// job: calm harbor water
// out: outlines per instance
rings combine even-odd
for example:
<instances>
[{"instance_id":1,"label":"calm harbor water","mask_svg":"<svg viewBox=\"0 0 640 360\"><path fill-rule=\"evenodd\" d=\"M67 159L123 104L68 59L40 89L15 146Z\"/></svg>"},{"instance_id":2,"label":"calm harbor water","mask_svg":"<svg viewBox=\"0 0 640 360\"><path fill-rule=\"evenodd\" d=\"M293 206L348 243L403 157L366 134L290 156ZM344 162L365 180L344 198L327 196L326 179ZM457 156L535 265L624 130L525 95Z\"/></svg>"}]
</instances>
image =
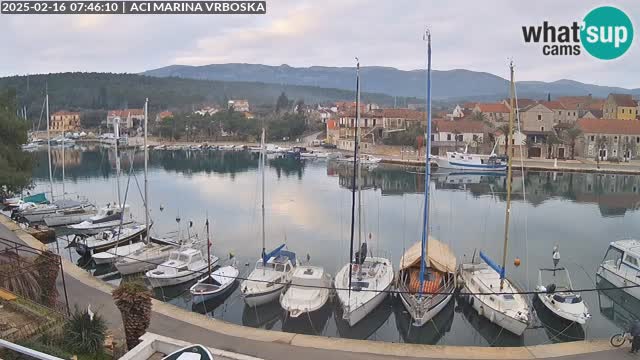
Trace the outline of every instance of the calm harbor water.
<instances>
[{"instance_id":1,"label":"calm harbor water","mask_svg":"<svg viewBox=\"0 0 640 360\"><path fill-rule=\"evenodd\" d=\"M526 289L533 290L537 282L538 268L552 266L552 247L558 244L562 257L561 264L568 268L575 288L594 288L596 279L595 273L610 241L636 236L640 231L640 178L634 176L544 172L529 172L523 177L518 171L515 176L507 270L510 277ZM193 306L186 285L155 291L156 297L185 308L238 324L276 330L384 341L457 345L514 346L608 337L634 315L640 307L621 292L585 292L583 296L594 316L584 327L570 326L554 317L542 306L534 302L537 316L523 337L516 337L492 324L462 304L453 302L424 328L414 328L400 301L391 298L352 329L340 321L334 303L312 319L285 320L277 302L255 309L245 307L237 288L225 301ZM151 215L154 222L152 233L204 234L204 224L207 213L212 223L213 252L223 260L234 254L240 265L241 275L247 275L261 251L260 234L260 186L257 155L246 152L223 152L151 151L149 173ZM332 275L348 260L351 195L350 190L351 170L347 165L323 161L298 161L286 159L271 159L266 170L266 228L268 249L284 243L302 259L309 257L312 264L324 266ZM470 258L475 249L482 249L498 261L502 250L505 203L505 177L482 174L449 174L436 172L432 178L431 234L452 247L459 261ZM424 184L423 169L379 166L363 172L364 230L372 252L390 257L396 270L404 249L420 239ZM116 201L115 158L111 151L99 147L81 150L67 150L65 157L66 197L86 196L98 205ZM124 152L121 157L123 173L120 184L135 217L142 221L143 152ZM35 153L38 160L34 173L36 190L48 190L47 151ZM54 170L54 193L61 194L61 152L56 148L53 154ZM512 265L516 256L523 261L519 268ZM95 269L96 274L109 273L110 269ZM118 282L117 277L106 277L108 281ZM64 250L65 255L74 257L72 252Z\"/></svg>"}]
</instances>

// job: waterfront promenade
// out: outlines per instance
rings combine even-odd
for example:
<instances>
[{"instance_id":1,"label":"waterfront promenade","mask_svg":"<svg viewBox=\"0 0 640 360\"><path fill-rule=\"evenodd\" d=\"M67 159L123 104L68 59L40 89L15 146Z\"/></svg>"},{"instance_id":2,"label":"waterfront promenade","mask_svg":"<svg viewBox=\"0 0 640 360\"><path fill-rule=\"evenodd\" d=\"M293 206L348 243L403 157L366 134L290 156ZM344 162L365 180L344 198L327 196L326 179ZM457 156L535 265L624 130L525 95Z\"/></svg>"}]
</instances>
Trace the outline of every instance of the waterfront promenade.
<instances>
[{"instance_id":1,"label":"waterfront promenade","mask_svg":"<svg viewBox=\"0 0 640 360\"><path fill-rule=\"evenodd\" d=\"M154 300L152 320L149 331L165 336L193 343L198 343L227 351L249 355L265 359L277 359L302 358L306 360L349 359L416 359L420 358L441 359L536 359L553 358L566 360L625 359L634 359L639 357L627 353L628 348L612 349L606 340L586 341L549 345L530 346L515 348L490 348L459 346L440 346L420 345L341 339L296 334L245 327L217 320ZM64 260L64 267L69 298L72 306L85 307L89 304L108 320L110 330L119 338L123 337L123 328L120 314L111 297L112 286L95 278L70 262ZM0 215L0 237L40 248L45 247L4 216Z\"/></svg>"}]
</instances>

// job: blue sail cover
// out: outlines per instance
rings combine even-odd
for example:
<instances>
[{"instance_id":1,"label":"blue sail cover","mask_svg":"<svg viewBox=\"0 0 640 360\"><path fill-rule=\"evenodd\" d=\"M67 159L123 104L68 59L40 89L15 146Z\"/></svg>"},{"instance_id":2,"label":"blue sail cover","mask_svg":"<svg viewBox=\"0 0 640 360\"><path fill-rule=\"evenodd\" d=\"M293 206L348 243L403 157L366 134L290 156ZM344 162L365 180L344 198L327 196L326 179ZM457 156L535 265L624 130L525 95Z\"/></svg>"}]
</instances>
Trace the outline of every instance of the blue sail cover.
<instances>
[{"instance_id":1,"label":"blue sail cover","mask_svg":"<svg viewBox=\"0 0 640 360\"><path fill-rule=\"evenodd\" d=\"M278 247L270 252L266 254L263 254L263 263L266 263L272 257L276 256L285 246L285 244L283 244Z\"/></svg>"},{"instance_id":2,"label":"blue sail cover","mask_svg":"<svg viewBox=\"0 0 640 360\"><path fill-rule=\"evenodd\" d=\"M493 261L485 254L481 251L480 252L480 258L484 261L493 269L499 274L500 274L500 278L503 279L505 278L505 269L498 265Z\"/></svg>"},{"instance_id":3,"label":"blue sail cover","mask_svg":"<svg viewBox=\"0 0 640 360\"><path fill-rule=\"evenodd\" d=\"M49 202L46 197L45 193L40 193L29 196L23 198L23 201L27 202L31 202L37 204L49 204Z\"/></svg>"}]
</instances>

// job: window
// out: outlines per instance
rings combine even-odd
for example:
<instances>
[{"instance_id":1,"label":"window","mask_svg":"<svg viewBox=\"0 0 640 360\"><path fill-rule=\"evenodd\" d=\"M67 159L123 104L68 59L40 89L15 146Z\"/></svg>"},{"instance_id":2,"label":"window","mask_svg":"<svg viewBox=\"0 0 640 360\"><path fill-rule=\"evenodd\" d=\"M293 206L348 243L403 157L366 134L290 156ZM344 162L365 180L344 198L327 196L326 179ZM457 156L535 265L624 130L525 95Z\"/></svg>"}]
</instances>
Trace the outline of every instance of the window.
<instances>
[{"instance_id":1,"label":"window","mask_svg":"<svg viewBox=\"0 0 640 360\"><path fill-rule=\"evenodd\" d=\"M593 135L590 136L590 141L595 141L595 136ZM640 137L638 137L639 141L640 143Z\"/></svg>"},{"instance_id":2,"label":"window","mask_svg":"<svg viewBox=\"0 0 640 360\"><path fill-rule=\"evenodd\" d=\"M540 131L544 131L544 126L541 126L540 130L541 129Z\"/></svg>"},{"instance_id":3,"label":"window","mask_svg":"<svg viewBox=\"0 0 640 360\"><path fill-rule=\"evenodd\" d=\"M636 137L636 143L640 143L640 137Z\"/></svg>"},{"instance_id":4,"label":"window","mask_svg":"<svg viewBox=\"0 0 640 360\"><path fill-rule=\"evenodd\" d=\"M431 134L431 141L435 141L435 134Z\"/></svg>"},{"instance_id":5,"label":"window","mask_svg":"<svg viewBox=\"0 0 640 360\"><path fill-rule=\"evenodd\" d=\"M561 111L558 111L558 115L561 115Z\"/></svg>"},{"instance_id":6,"label":"window","mask_svg":"<svg viewBox=\"0 0 640 360\"><path fill-rule=\"evenodd\" d=\"M463 135L461 134L457 135L456 136L456 140L459 141L463 141Z\"/></svg>"},{"instance_id":7,"label":"window","mask_svg":"<svg viewBox=\"0 0 640 360\"><path fill-rule=\"evenodd\" d=\"M451 139L451 134L447 134L447 140L450 141Z\"/></svg>"},{"instance_id":8,"label":"window","mask_svg":"<svg viewBox=\"0 0 640 360\"><path fill-rule=\"evenodd\" d=\"M478 141L478 135L475 135L475 133L472 137L473 141Z\"/></svg>"},{"instance_id":9,"label":"window","mask_svg":"<svg viewBox=\"0 0 640 360\"><path fill-rule=\"evenodd\" d=\"M638 267L638 260L634 257L628 254L626 254L625 259L624 261L628 264L634 266L634 267Z\"/></svg>"},{"instance_id":10,"label":"window","mask_svg":"<svg viewBox=\"0 0 640 360\"><path fill-rule=\"evenodd\" d=\"M541 121L542 119L542 115L540 114L538 114L538 120Z\"/></svg>"},{"instance_id":11,"label":"window","mask_svg":"<svg viewBox=\"0 0 640 360\"><path fill-rule=\"evenodd\" d=\"M618 136L614 136L614 143L617 143L618 141Z\"/></svg>"}]
</instances>

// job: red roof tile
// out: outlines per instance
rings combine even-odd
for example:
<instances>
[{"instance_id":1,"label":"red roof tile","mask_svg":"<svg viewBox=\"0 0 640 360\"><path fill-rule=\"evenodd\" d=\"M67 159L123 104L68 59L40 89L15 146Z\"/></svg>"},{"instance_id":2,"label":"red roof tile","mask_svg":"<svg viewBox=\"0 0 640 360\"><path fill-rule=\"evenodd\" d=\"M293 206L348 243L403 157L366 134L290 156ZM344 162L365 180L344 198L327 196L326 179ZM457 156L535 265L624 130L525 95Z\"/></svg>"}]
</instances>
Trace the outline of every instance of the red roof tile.
<instances>
[{"instance_id":1,"label":"red roof tile","mask_svg":"<svg viewBox=\"0 0 640 360\"><path fill-rule=\"evenodd\" d=\"M441 132L453 132L457 131L461 133L483 133L485 128L484 124L480 121L464 120L434 120L434 124L436 127L436 131Z\"/></svg>"},{"instance_id":2,"label":"red roof tile","mask_svg":"<svg viewBox=\"0 0 640 360\"><path fill-rule=\"evenodd\" d=\"M603 134L607 134L640 135L640 121L611 119L590 119L582 118L577 120L577 125L584 133Z\"/></svg>"},{"instance_id":3,"label":"red roof tile","mask_svg":"<svg viewBox=\"0 0 640 360\"><path fill-rule=\"evenodd\" d=\"M488 113L509 113L509 110L507 106L502 103L479 103L476 105L480 110L481 112Z\"/></svg>"},{"instance_id":4,"label":"red roof tile","mask_svg":"<svg viewBox=\"0 0 640 360\"><path fill-rule=\"evenodd\" d=\"M396 109L392 108L390 109L382 109L382 113L385 118L400 118L414 120L426 120L426 113L424 112L408 109Z\"/></svg>"},{"instance_id":5,"label":"red roof tile","mask_svg":"<svg viewBox=\"0 0 640 360\"><path fill-rule=\"evenodd\" d=\"M142 109L128 109L124 110L110 110L108 114L108 116L117 116L122 118L130 115L133 116L143 116L144 114L144 110Z\"/></svg>"},{"instance_id":6,"label":"red roof tile","mask_svg":"<svg viewBox=\"0 0 640 360\"><path fill-rule=\"evenodd\" d=\"M563 110L567 108L559 101L545 101L539 103L550 109L555 110L559 109Z\"/></svg>"},{"instance_id":7,"label":"red roof tile","mask_svg":"<svg viewBox=\"0 0 640 360\"><path fill-rule=\"evenodd\" d=\"M630 94L611 94L608 96L612 97L617 106L630 107L635 107L636 103L635 102Z\"/></svg>"}]
</instances>

